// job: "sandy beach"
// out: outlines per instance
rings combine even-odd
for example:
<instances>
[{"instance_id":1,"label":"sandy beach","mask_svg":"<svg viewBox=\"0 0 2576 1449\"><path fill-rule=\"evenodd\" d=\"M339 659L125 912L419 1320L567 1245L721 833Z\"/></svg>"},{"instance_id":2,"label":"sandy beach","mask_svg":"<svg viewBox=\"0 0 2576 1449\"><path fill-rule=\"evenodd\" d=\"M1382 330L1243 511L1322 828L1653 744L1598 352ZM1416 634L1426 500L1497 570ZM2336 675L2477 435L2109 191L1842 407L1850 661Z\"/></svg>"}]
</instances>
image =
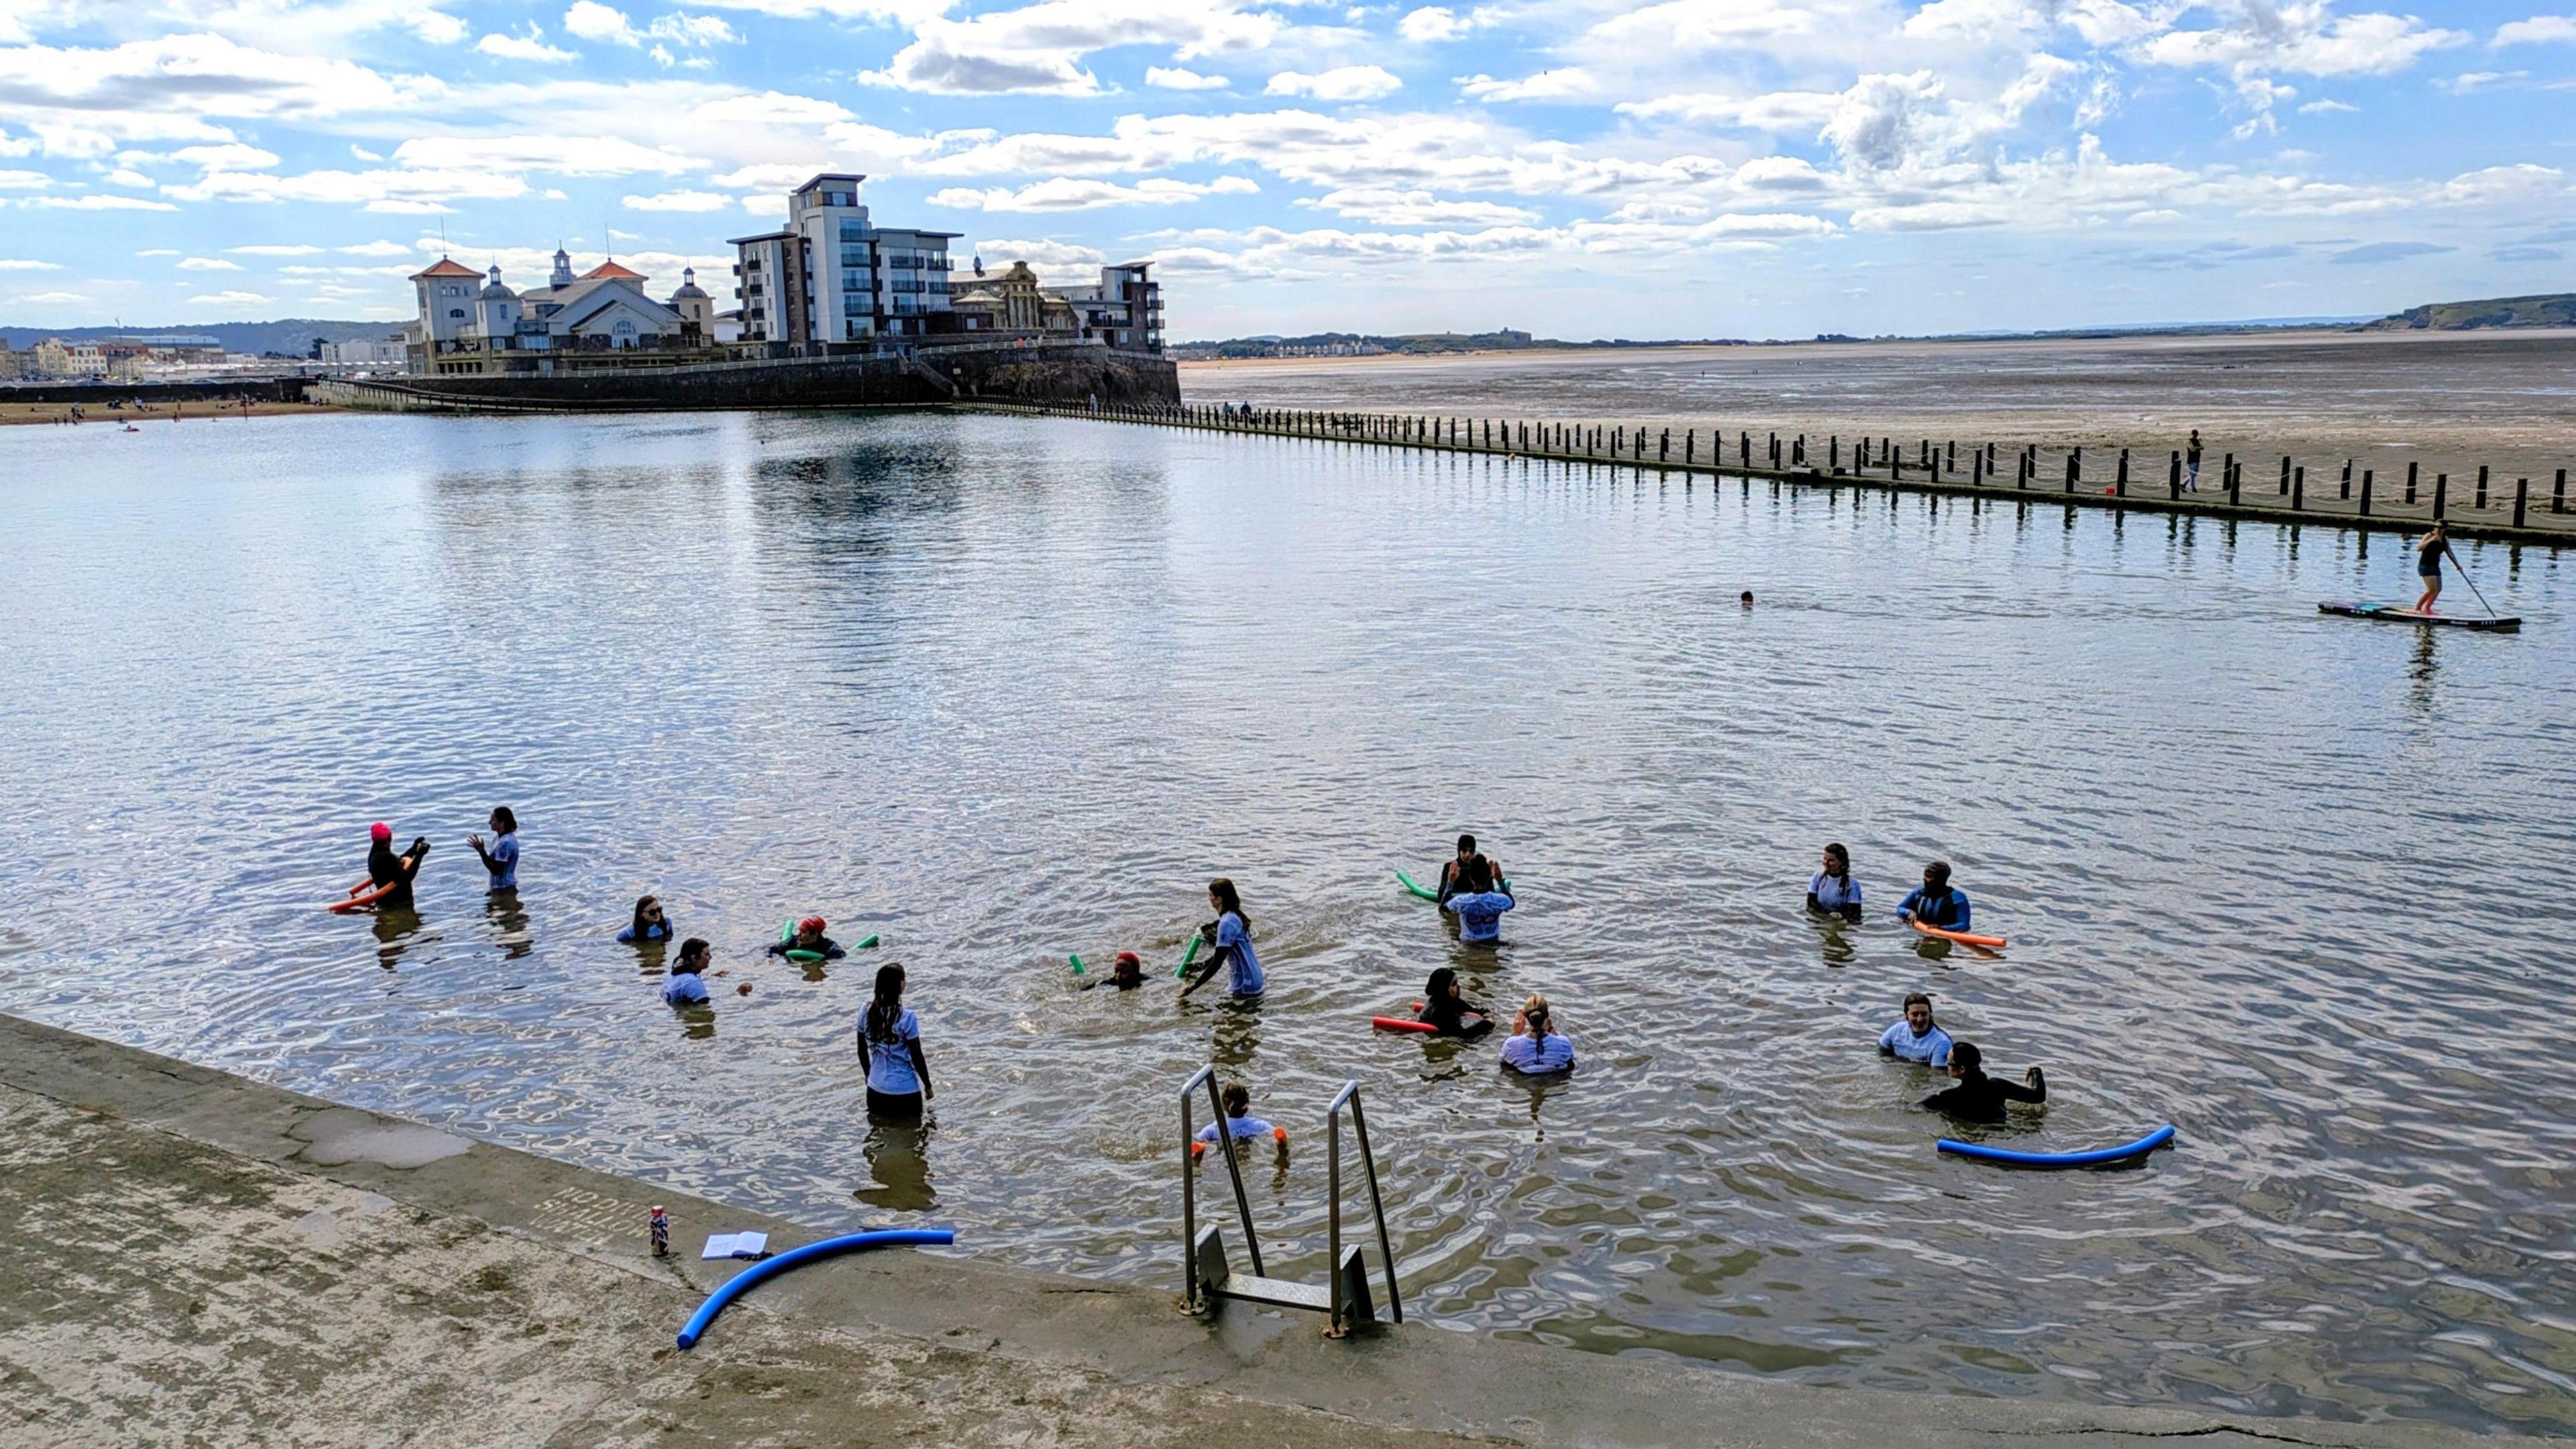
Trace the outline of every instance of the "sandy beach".
<instances>
[{"instance_id":1,"label":"sandy beach","mask_svg":"<svg viewBox=\"0 0 2576 1449\"><path fill-rule=\"evenodd\" d=\"M81 404L83 416L77 426L102 427L112 431L129 421L141 425L179 421L257 417L322 415L339 411L333 408L297 403L259 402L249 403L208 401L178 404L175 413L170 405L154 405L150 411L112 410L97 404ZM72 405L60 403L0 402L0 425L65 425Z\"/></svg>"},{"instance_id":2,"label":"sandy beach","mask_svg":"<svg viewBox=\"0 0 2576 1449\"><path fill-rule=\"evenodd\" d=\"M2386 476L2410 462L2463 477L2485 464L2500 476L2544 478L2576 463L2576 331L2360 333L2321 330L2255 334L1734 346L1184 363L1179 371L1190 401L1670 427L1837 436L2117 449L2158 457L2200 429L2212 465L2227 452L2275 466L2287 454L2315 473L2349 458Z\"/></svg>"}]
</instances>

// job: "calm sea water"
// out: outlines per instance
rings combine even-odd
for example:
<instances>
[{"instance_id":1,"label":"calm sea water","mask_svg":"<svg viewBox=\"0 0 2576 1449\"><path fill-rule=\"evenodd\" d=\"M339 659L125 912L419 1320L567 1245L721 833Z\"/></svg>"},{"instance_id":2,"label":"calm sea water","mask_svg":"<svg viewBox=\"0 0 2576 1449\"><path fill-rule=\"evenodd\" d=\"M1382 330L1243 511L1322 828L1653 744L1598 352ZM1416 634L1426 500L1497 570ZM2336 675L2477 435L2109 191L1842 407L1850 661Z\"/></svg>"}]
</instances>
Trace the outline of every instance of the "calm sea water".
<instances>
[{"instance_id":1,"label":"calm sea water","mask_svg":"<svg viewBox=\"0 0 2576 1449\"><path fill-rule=\"evenodd\" d=\"M766 416L471 421L356 417L1 433L0 1008L507 1143L831 1225L929 1220L1000 1261L1178 1286L1173 1089L1212 1057L1297 1137L1291 1166L1252 1174L1273 1271L1321 1272L1324 1104L1357 1077L1378 1137L1409 1308L1443 1326L1837 1382L2565 1432L2576 1427L2576 1032L2570 1032L2571 578L2556 555L2463 549L2490 599L2531 619L2521 637L2442 634L2318 617L2317 597L2409 593L2407 554L2338 533L1818 493L1050 420ZM1916 988L2007 1071L2045 1064L2052 1102L1982 1136L2044 1151L2101 1145L2174 1121L2181 1146L2127 1172L2020 1175L1934 1156L1928 1073L1880 1061L1869 1043ZM1167 969L1219 872L1240 882L1273 988L1260 1006L1074 990L1063 958L1135 949ZM1573 1080L1537 1090L1497 1075L1494 1049L1369 1034L1447 964L1493 1005L1545 991L1582 1053ZM869 1131L849 1031L878 958L906 963L940 1093L926 1134ZM1462 827L1500 854L1523 892L1500 951L1462 949L1390 870L1427 876ZM1923 949L1884 912L1936 854L2013 946L2001 962ZM417 922L328 916L378 818L433 838ZM711 1014L662 1007L658 958L610 939L648 889L730 969ZM811 974L757 955L782 918L812 910L885 947ZM1873 908L1859 928L1818 928L1798 903L1825 840L1849 843ZM464 837L496 802L517 808L525 852L518 902L493 906Z\"/></svg>"}]
</instances>

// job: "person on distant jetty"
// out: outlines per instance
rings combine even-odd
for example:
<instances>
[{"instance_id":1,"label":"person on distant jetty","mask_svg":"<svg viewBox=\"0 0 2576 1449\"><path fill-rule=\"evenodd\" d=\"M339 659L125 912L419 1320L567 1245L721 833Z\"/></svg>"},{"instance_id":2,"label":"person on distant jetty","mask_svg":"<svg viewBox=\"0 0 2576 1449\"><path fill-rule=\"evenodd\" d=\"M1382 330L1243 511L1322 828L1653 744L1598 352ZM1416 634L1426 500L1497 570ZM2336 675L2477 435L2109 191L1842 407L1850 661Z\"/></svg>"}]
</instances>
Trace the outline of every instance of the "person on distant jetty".
<instances>
[{"instance_id":1,"label":"person on distant jetty","mask_svg":"<svg viewBox=\"0 0 2576 1449\"><path fill-rule=\"evenodd\" d=\"M1849 922L1858 922L1862 915L1862 889L1851 876L1848 852L1841 843L1829 843L1824 848L1822 869L1812 877L1805 905L1809 912L1821 915L1837 915Z\"/></svg>"},{"instance_id":2,"label":"person on distant jetty","mask_svg":"<svg viewBox=\"0 0 2576 1449\"><path fill-rule=\"evenodd\" d=\"M1967 1121L2004 1122L2008 1102L2045 1104L2046 1084L2041 1068L2029 1067L2021 1084L1986 1076L1982 1069L1980 1049L1970 1042L1955 1042L1949 1056L1949 1071L1957 1084L1922 1100L1921 1105Z\"/></svg>"},{"instance_id":3,"label":"person on distant jetty","mask_svg":"<svg viewBox=\"0 0 2576 1449\"><path fill-rule=\"evenodd\" d=\"M1925 867L1922 886L1907 895L1896 909L1901 920L1956 931L1970 930L1971 908L1968 897L1950 885L1951 869L1947 862L1936 860Z\"/></svg>"},{"instance_id":4,"label":"person on distant jetty","mask_svg":"<svg viewBox=\"0 0 2576 1449\"><path fill-rule=\"evenodd\" d=\"M900 964L888 963L877 970L871 1002L861 1015L856 1030L857 1051L867 1071L866 1106L871 1120L918 1121L926 1103L934 1095L914 1012L900 1004L906 977Z\"/></svg>"},{"instance_id":5,"label":"person on distant jetty","mask_svg":"<svg viewBox=\"0 0 2576 1449\"><path fill-rule=\"evenodd\" d=\"M1208 892L1212 907L1219 912L1216 920L1201 926L1200 937L1216 949L1197 977L1178 994L1184 999L1208 982L1222 966L1229 971L1229 994L1239 998L1258 997L1265 990L1266 980L1250 942L1250 931L1233 881L1220 877L1210 881Z\"/></svg>"},{"instance_id":6,"label":"person on distant jetty","mask_svg":"<svg viewBox=\"0 0 2576 1449\"><path fill-rule=\"evenodd\" d=\"M1908 994L1903 1000L1904 1019L1888 1027L1876 1043L1881 1054L1932 1067L1945 1067L1950 1063L1953 1046L1952 1038L1934 1022L1929 996L1919 992Z\"/></svg>"},{"instance_id":7,"label":"person on distant jetty","mask_svg":"<svg viewBox=\"0 0 2576 1449\"><path fill-rule=\"evenodd\" d=\"M768 948L768 954L784 956L791 952L799 951L812 953L825 960L842 959L847 953L826 935L827 923L824 917L810 915L799 922L793 935L771 944Z\"/></svg>"},{"instance_id":8,"label":"person on distant jetty","mask_svg":"<svg viewBox=\"0 0 2576 1449\"><path fill-rule=\"evenodd\" d=\"M374 887L392 887L374 901L373 908L380 910L407 911L414 908L412 884L430 847L425 836L415 838L408 850L397 856L391 846L392 829L386 822L376 822L370 828L371 844L367 863L368 879L350 888L348 895L355 896Z\"/></svg>"},{"instance_id":9,"label":"person on distant jetty","mask_svg":"<svg viewBox=\"0 0 2576 1449\"><path fill-rule=\"evenodd\" d=\"M700 1005L707 1003L709 996L702 978L710 957L710 945L702 938L690 938L681 945L679 956L662 990L663 1000L671 1006Z\"/></svg>"},{"instance_id":10,"label":"person on distant jetty","mask_svg":"<svg viewBox=\"0 0 2576 1449\"><path fill-rule=\"evenodd\" d=\"M1574 1049L1569 1039L1554 1030L1551 1009L1543 995L1532 993L1514 1020L1511 1037L1502 1047L1501 1065L1523 1074L1535 1075L1568 1071L1574 1066Z\"/></svg>"},{"instance_id":11,"label":"person on distant jetty","mask_svg":"<svg viewBox=\"0 0 2576 1449\"><path fill-rule=\"evenodd\" d=\"M1494 1025L1490 1015L1464 1002L1455 969L1443 967L1432 972L1426 985L1424 1002L1417 1013L1417 1020L1434 1026L1440 1035L1473 1039L1488 1033Z\"/></svg>"},{"instance_id":12,"label":"person on distant jetty","mask_svg":"<svg viewBox=\"0 0 2576 1449\"><path fill-rule=\"evenodd\" d=\"M1460 869L1452 891L1440 903L1440 909L1457 917L1462 944L1494 943L1499 940L1499 916L1515 907L1513 898L1508 892L1495 889L1494 866L1480 854L1470 857Z\"/></svg>"},{"instance_id":13,"label":"person on distant jetty","mask_svg":"<svg viewBox=\"0 0 2576 1449\"><path fill-rule=\"evenodd\" d=\"M639 898L635 904L630 926L618 934L617 941L627 944L645 944L653 942L667 942L674 934L674 929L657 897L649 894Z\"/></svg>"},{"instance_id":14,"label":"person on distant jetty","mask_svg":"<svg viewBox=\"0 0 2576 1449\"><path fill-rule=\"evenodd\" d=\"M1268 1138L1275 1142L1277 1162L1284 1167L1288 1156L1288 1136L1285 1129L1250 1115L1251 1100L1248 1088L1238 1082L1225 1084L1220 1095L1226 1118L1223 1134L1238 1142ZM1219 1124L1211 1123L1199 1130L1190 1148L1195 1160L1220 1139Z\"/></svg>"},{"instance_id":15,"label":"person on distant jetty","mask_svg":"<svg viewBox=\"0 0 2576 1449\"><path fill-rule=\"evenodd\" d=\"M1444 863L1439 880L1437 894L1439 900L1444 902L1458 890L1458 877L1469 861L1478 855L1476 837L1470 833L1463 833L1457 838L1455 854L1452 861ZM1500 880L1504 874L1500 866L1488 857L1494 878Z\"/></svg>"},{"instance_id":16,"label":"person on distant jetty","mask_svg":"<svg viewBox=\"0 0 2576 1449\"><path fill-rule=\"evenodd\" d=\"M488 848L481 834L470 834L467 841L477 852L490 877L488 889L494 892L516 890L515 872L519 857L515 815L508 806L493 808L488 823L495 836Z\"/></svg>"},{"instance_id":17,"label":"person on distant jetty","mask_svg":"<svg viewBox=\"0 0 2576 1449\"><path fill-rule=\"evenodd\" d=\"M2414 612L2431 614L2443 588L2441 560L2447 547L2444 526L2437 521L2432 528L2417 541L2417 571L2424 590L2414 606Z\"/></svg>"},{"instance_id":18,"label":"person on distant jetty","mask_svg":"<svg viewBox=\"0 0 2576 1449\"><path fill-rule=\"evenodd\" d=\"M2185 465L2183 487L2185 491L2197 492L2197 483L2202 461L2202 443L2198 429L2193 429L2190 434L2185 455Z\"/></svg>"}]
</instances>

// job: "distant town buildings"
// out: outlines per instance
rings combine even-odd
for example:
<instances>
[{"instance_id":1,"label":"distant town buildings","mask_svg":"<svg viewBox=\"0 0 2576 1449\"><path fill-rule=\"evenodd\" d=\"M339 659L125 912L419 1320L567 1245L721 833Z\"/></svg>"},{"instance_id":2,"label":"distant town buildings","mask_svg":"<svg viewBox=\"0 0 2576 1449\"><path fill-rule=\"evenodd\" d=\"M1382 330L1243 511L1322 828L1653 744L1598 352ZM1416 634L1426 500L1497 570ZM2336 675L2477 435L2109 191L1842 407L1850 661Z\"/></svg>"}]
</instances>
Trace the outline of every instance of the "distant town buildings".
<instances>
[{"instance_id":1,"label":"distant town buildings","mask_svg":"<svg viewBox=\"0 0 2576 1449\"><path fill-rule=\"evenodd\" d=\"M959 233L877 226L858 199L862 175L823 172L790 192L784 228L732 239L735 309L721 311L690 269L667 299L651 295L646 277L610 259L576 277L567 253L558 249L547 286L514 292L497 265L482 273L446 257L413 276L417 316L402 337L408 370L429 375L541 372L718 361L736 357L828 356L968 340L1088 341L1124 349L1160 351L1164 308L1148 261L1103 267L1098 283L1046 289L1024 261L987 280L978 258L974 282L954 283L948 245ZM362 363L342 346L324 362Z\"/></svg>"},{"instance_id":2,"label":"distant town buildings","mask_svg":"<svg viewBox=\"0 0 2576 1449\"><path fill-rule=\"evenodd\" d=\"M102 380L134 383L158 373L222 362L225 353L216 338L193 334L146 334L64 342L58 338L42 338L29 348L11 349L0 341L0 380L26 382Z\"/></svg>"}]
</instances>

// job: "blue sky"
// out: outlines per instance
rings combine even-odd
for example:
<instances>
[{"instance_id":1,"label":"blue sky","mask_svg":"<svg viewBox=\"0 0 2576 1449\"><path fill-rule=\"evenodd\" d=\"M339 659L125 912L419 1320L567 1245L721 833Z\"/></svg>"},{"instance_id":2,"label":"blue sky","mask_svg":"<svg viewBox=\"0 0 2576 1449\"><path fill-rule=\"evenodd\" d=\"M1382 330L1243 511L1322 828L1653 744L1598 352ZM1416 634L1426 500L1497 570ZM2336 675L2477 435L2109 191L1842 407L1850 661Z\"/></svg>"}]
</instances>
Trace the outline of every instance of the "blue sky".
<instances>
[{"instance_id":1,"label":"blue sky","mask_svg":"<svg viewBox=\"0 0 2576 1449\"><path fill-rule=\"evenodd\" d=\"M785 189L818 169L861 171L878 220L964 232L961 251L1071 279L1105 260L1159 259L1175 338L1270 332L1522 328L1565 337L1915 332L2387 311L2420 301L2576 289L2576 19L2515 2L2390 11L2358 5L2132 0L1564 0L1432 6L1193 0L615 0L0 0L0 321L23 326L408 315L407 274L441 251L533 281L559 238L587 265L607 247L666 287L692 262L722 296L731 237L772 225Z\"/></svg>"}]
</instances>

